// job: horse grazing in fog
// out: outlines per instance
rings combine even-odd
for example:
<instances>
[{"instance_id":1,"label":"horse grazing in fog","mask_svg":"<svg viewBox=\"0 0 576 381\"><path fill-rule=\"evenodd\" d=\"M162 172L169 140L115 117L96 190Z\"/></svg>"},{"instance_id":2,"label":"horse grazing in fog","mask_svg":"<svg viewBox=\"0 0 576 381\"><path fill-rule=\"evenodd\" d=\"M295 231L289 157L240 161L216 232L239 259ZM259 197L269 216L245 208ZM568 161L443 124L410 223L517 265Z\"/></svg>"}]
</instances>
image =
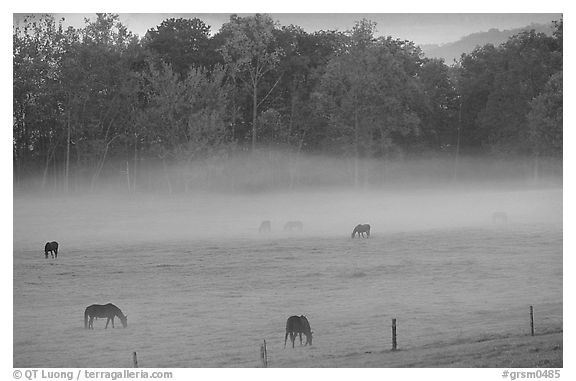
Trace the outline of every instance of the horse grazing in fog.
<instances>
[{"instance_id":1,"label":"horse grazing in fog","mask_svg":"<svg viewBox=\"0 0 576 381\"><path fill-rule=\"evenodd\" d=\"M107 329L108 325L111 320L112 324L112 328L114 328L114 318L117 317L119 318L124 328L126 328L128 324L127 322L127 318L118 307L111 303L105 305L101 305L95 304L88 306L85 310L84 317L84 321L85 329L93 329L93 322L94 318L107 318L105 329Z\"/></svg>"},{"instance_id":2,"label":"horse grazing in fog","mask_svg":"<svg viewBox=\"0 0 576 381\"><path fill-rule=\"evenodd\" d=\"M365 237L364 234L366 234L366 238L369 238L370 236L370 225L368 224L358 224L354 229L352 233L352 237L353 239L357 233L359 238L360 236Z\"/></svg>"},{"instance_id":3,"label":"horse grazing in fog","mask_svg":"<svg viewBox=\"0 0 576 381\"><path fill-rule=\"evenodd\" d=\"M506 212L494 212L492 215L492 222L495 224L507 224L508 222L508 216Z\"/></svg>"},{"instance_id":4,"label":"horse grazing in fog","mask_svg":"<svg viewBox=\"0 0 576 381\"><path fill-rule=\"evenodd\" d=\"M302 345L302 334L306 335L306 341L305 346L309 344L312 345L312 333L309 322L305 316L301 315L302 316L293 316L289 317L286 323L286 328L285 341L284 348L286 345L287 339L289 334L294 349L294 342L295 344L296 335L299 335L300 341L300 345Z\"/></svg>"},{"instance_id":5,"label":"horse grazing in fog","mask_svg":"<svg viewBox=\"0 0 576 381\"><path fill-rule=\"evenodd\" d=\"M54 241L52 242L47 242L45 246L45 256L46 260L48 257L48 253L50 253L52 258L57 258L58 250L58 243Z\"/></svg>"},{"instance_id":6,"label":"horse grazing in fog","mask_svg":"<svg viewBox=\"0 0 576 381\"><path fill-rule=\"evenodd\" d=\"M285 224L284 229L284 231L303 231L303 223L300 221L289 221Z\"/></svg>"},{"instance_id":7,"label":"horse grazing in fog","mask_svg":"<svg viewBox=\"0 0 576 381\"><path fill-rule=\"evenodd\" d=\"M262 221L260 226L259 229L259 233L270 232L271 232L271 221L267 220L263 221Z\"/></svg>"}]
</instances>

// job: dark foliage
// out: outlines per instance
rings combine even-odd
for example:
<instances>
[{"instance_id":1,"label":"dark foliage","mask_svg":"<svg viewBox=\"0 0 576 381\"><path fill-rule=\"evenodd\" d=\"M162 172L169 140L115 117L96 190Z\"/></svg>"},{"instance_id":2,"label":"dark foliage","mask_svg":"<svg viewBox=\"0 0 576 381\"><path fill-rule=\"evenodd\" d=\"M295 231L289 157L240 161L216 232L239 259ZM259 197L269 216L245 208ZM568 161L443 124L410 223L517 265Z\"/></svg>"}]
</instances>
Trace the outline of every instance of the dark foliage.
<instances>
[{"instance_id":1,"label":"dark foliage","mask_svg":"<svg viewBox=\"0 0 576 381\"><path fill-rule=\"evenodd\" d=\"M137 168L142 164L163 166L169 179L167 165L218 160L240 152L275 147L297 158L303 152L311 154L326 153L354 159L381 159L426 153L480 153L496 156L531 155L557 157L562 153L562 77L563 21L555 22L553 36L529 30L513 36L500 46L482 45L450 67L440 59L427 59L413 42L374 36L374 23L362 19L348 32L324 31L309 33L294 25L280 27L268 15L232 16L214 36L202 19L167 19L140 39L119 22L117 14L98 14L96 20L88 20L82 29L66 29L50 15L31 16L13 28L13 149L15 186L26 178L41 175L41 187L68 190L84 179L94 187L105 173L126 175L129 190L135 188ZM198 175L187 174L176 180L186 188ZM291 187L297 177L290 175Z\"/></svg>"}]
</instances>

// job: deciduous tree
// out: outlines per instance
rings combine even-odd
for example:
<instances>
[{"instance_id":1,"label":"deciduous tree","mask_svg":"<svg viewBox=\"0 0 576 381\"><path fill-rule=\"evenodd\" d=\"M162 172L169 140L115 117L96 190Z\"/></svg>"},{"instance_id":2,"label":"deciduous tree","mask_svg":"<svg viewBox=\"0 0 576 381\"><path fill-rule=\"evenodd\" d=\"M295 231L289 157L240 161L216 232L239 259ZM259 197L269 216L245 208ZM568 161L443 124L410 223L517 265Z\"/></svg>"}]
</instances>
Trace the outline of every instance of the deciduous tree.
<instances>
[{"instance_id":1,"label":"deciduous tree","mask_svg":"<svg viewBox=\"0 0 576 381\"><path fill-rule=\"evenodd\" d=\"M258 96L260 84L264 76L278 64L282 51L273 47L275 23L269 15L257 14L254 16L240 17L232 15L229 22L223 25L220 33L225 36L225 40L220 50L227 68L231 76L240 80L250 91L252 98L252 135L251 142L252 150L256 148L257 134L257 123L259 100Z\"/></svg>"}]
</instances>

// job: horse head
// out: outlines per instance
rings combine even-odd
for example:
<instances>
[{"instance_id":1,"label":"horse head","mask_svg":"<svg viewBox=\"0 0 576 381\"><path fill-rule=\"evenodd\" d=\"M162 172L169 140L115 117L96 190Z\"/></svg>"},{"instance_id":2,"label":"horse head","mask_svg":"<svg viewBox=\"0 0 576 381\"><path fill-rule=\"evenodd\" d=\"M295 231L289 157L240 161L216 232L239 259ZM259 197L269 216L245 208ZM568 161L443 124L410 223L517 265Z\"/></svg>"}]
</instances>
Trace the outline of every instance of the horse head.
<instances>
[{"instance_id":1,"label":"horse head","mask_svg":"<svg viewBox=\"0 0 576 381\"><path fill-rule=\"evenodd\" d=\"M313 333L311 330L309 334L306 334L306 345L310 344L311 346L312 344Z\"/></svg>"},{"instance_id":2,"label":"horse head","mask_svg":"<svg viewBox=\"0 0 576 381\"><path fill-rule=\"evenodd\" d=\"M123 326L123 328L127 328L128 324L127 319L127 315L120 315L119 317Z\"/></svg>"},{"instance_id":3,"label":"horse head","mask_svg":"<svg viewBox=\"0 0 576 381\"><path fill-rule=\"evenodd\" d=\"M312 345L312 341L313 335L312 337L313 332L311 331L309 323L305 315L300 315L300 318L303 324L305 332L304 333L306 337L306 345L310 344L311 345Z\"/></svg>"},{"instance_id":4,"label":"horse head","mask_svg":"<svg viewBox=\"0 0 576 381\"><path fill-rule=\"evenodd\" d=\"M358 226L356 226L353 230L351 237L354 238L355 235L358 231Z\"/></svg>"}]
</instances>

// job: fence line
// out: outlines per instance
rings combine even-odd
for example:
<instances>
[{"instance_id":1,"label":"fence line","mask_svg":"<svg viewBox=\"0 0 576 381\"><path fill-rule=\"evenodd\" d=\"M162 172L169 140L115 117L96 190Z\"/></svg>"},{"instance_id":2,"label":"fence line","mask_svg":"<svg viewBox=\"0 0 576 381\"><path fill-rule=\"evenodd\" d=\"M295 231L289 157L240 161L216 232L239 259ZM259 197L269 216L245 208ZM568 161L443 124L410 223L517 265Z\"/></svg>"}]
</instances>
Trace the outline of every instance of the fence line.
<instances>
[{"instance_id":1,"label":"fence line","mask_svg":"<svg viewBox=\"0 0 576 381\"><path fill-rule=\"evenodd\" d=\"M397 351L398 349L398 318L391 318L391 351ZM265 338L260 346L260 358L262 368L266 368L270 367L268 348ZM534 306L530 304L529 309L530 336L536 336L535 327ZM409 336L410 326L409 324L405 324L408 320L402 322L402 332L404 332L403 337ZM137 352L133 351L133 364L134 368L138 368ZM550 332L555 332L553 327L550 331L550 329L543 328L539 330L540 334L544 334ZM417 349L410 345L402 345L403 350ZM541 326L545 325L541 323L546 323L546 319L542 319L540 325ZM495 335L494 331L487 334L490 335ZM528 335L526 328L524 328L525 335ZM527 322L524 319L524 324ZM440 335L443 337L446 335ZM473 341L473 338L469 339Z\"/></svg>"}]
</instances>

